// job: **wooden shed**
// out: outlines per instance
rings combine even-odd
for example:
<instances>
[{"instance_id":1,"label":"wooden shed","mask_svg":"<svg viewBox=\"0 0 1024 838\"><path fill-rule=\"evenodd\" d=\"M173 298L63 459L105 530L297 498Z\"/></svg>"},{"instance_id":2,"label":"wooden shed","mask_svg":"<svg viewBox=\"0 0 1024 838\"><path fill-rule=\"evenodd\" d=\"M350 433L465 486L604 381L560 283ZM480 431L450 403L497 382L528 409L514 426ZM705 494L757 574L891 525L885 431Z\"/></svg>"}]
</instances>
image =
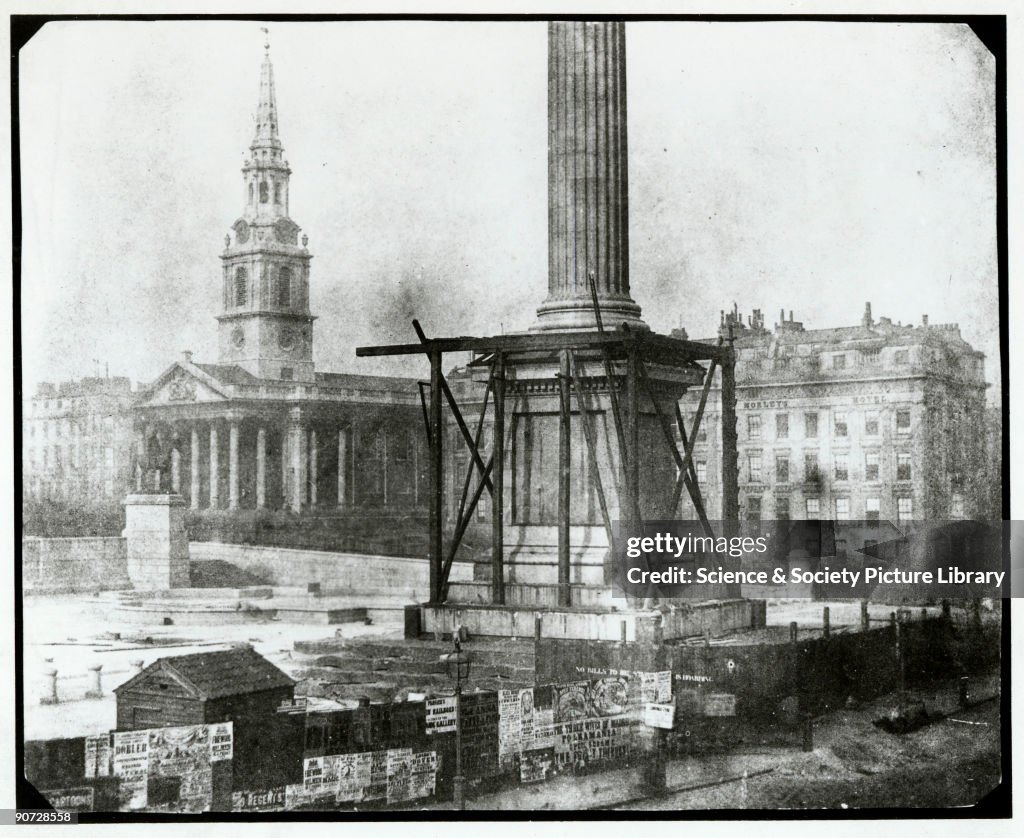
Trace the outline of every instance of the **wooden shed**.
<instances>
[{"instance_id":1,"label":"wooden shed","mask_svg":"<svg viewBox=\"0 0 1024 838\"><path fill-rule=\"evenodd\" d=\"M274 715L281 702L293 700L295 681L249 646L159 659L113 691L117 698L117 730L124 731L160 727L234 721L236 730L240 727L255 727L245 723Z\"/></svg>"}]
</instances>

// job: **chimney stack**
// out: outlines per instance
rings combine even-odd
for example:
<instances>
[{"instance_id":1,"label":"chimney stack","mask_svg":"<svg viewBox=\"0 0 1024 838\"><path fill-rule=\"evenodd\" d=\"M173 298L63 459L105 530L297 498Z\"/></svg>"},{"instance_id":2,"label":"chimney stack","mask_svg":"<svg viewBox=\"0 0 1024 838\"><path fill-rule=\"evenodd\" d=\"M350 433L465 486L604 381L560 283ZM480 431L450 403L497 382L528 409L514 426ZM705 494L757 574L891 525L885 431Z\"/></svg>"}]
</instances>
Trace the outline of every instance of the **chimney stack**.
<instances>
[{"instance_id":1,"label":"chimney stack","mask_svg":"<svg viewBox=\"0 0 1024 838\"><path fill-rule=\"evenodd\" d=\"M186 350L182 352L182 362L186 364L192 364L192 357L193 355L192 351Z\"/></svg>"}]
</instances>

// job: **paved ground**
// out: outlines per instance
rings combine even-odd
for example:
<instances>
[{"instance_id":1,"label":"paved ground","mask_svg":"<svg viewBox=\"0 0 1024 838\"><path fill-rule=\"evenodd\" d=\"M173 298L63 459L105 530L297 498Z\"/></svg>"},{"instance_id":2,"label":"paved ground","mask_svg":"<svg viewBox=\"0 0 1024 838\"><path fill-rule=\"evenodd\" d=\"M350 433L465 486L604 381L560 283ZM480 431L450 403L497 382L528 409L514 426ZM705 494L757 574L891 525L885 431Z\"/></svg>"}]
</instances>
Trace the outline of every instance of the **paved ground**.
<instances>
[{"instance_id":1,"label":"paved ground","mask_svg":"<svg viewBox=\"0 0 1024 838\"><path fill-rule=\"evenodd\" d=\"M274 622L227 625L143 625L116 619L104 599L87 595L33 596L24 599L24 699L26 739L47 739L102 733L115 727L116 705L111 690L134 675L133 660L148 665L160 657L227 648L233 643L246 642L288 673L294 642L334 635L337 628L345 637L370 636L401 637L402 620L401 611L377 613L374 625L367 626L360 623L331 626ZM60 704L42 705L39 698L48 693L47 669L57 668ZM85 693L92 688L93 675L89 667L101 663L103 699L85 699Z\"/></svg>"}]
</instances>

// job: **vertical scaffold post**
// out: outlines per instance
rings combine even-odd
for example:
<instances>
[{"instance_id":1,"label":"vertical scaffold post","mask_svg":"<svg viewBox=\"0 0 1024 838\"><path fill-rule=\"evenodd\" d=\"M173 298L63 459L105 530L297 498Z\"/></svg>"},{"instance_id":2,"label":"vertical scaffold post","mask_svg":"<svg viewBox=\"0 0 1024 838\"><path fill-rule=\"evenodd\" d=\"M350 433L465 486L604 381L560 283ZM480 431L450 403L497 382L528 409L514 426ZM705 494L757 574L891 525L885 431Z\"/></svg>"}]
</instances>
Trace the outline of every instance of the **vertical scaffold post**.
<instances>
[{"instance_id":1,"label":"vertical scaffold post","mask_svg":"<svg viewBox=\"0 0 1024 838\"><path fill-rule=\"evenodd\" d=\"M429 565L430 603L439 603L441 598L440 583L443 558L442 551L443 497L443 433L442 410L442 354L436 350L429 353L431 374L430 380L429 433L430 454L429 461L429 479L430 483L429 506Z\"/></svg>"},{"instance_id":2,"label":"vertical scaffold post","mask_svg":"<svg viewBox=\"0 0 1024 838\"><path fill-rule=\"evenodd\" d=\"M720 363L722 376L721 397L722 468L722 515L725 534L730 537L736 534L739 516L738 491L738 466L735 379L735 355L732 349L732 341L730 336L729 346L730 350L729 356Z\"/></svg>"},{"instance_id":3,"label":"vertical scaffold post","mask_svg":"<svg viewBox=\"0 0 1024 838\"><path fill-rule=\"evenodd\" d=\"M560 606L567 607L571 604L570 574L570 546L569 542L571 461L570 408L570 359L568 350L561 350L560 356L559 392L560 398L559 432L558 511L558 602Z\"/></svg>"},{"instance_id":4,"label":"vertical scaffold post","mask_svg":"<svg viewBox=\"0 0 1024 838\"><path fill-rule=\"evenodd\" d=\"M493 469L492 474L494 487L492 501L492 603L498 605L505 604L503 557L504 542L503 537L503 510L505 423L505 370L503 353L497 352L493 362L494 410L492 436Z\"/></svg>"}]
</instances>

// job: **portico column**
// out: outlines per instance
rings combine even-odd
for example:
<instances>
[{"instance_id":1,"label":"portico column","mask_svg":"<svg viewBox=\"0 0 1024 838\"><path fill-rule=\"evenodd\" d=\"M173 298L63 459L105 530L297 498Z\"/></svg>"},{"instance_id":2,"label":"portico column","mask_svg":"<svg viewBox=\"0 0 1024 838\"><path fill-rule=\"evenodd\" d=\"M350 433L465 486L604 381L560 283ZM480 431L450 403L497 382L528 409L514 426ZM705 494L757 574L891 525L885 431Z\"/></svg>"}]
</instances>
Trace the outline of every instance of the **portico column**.
<instances>
[{"instance_id":1,"label":"portico column","mask_svg":"<svg viewBox=\"0 0 1024 838\"><path fill-rule=\"evenodd\" d=\"M290 459L289 455L290 437L290 429L286 427L282 430L281 437L281 475L282 485L281 490L282 494L281 509L287 509L290 504L289 487L290 489L289 476L289 467Z\"/></svg>"},{"instance_id":2,"label":"portico column","mask_svg":"<svg viewBox=\"0 0 1024 838\"><path fill-rule=\"evenodd\" d=\"M210 469L209 500L209 508L214 509L218 508L219 502L219 472L218 449L218 431L216 423L211 423L210 430Z\"/></svg>"},{"instance_id":3,"label":"portico column","mask_svg":"<svg viewBox=\"0 0 1024 838\"><path fill-rule=\"evenodd\" d=\"M318 465L317 436L316 431L311 429L308 436L309 456L309 472L308 476L309 496L309 505L314 508L317 503L317 487Z\"/></svg>"},{"instance_id":4,"label":"portico column","mask_svg":"<svg viewBox=\"0 0 1024 838\"><path fill-rule=\"evenodd\" d=\"M191 449L190 500L190 507L193 509L198 509L200 500L200 440L198 428L193 426L191 430Z\"/></svg>"},{"instance_id":5,"label":"portico column","mask_svg":"<svg viewBox=\"0 0 1024 838\"><path fill-rule=\"evenodd\" d=\"M180 493L180 452L177 447L173 447L171 453L171 489L176 494Z\"/></svg>"},{"instance_id":6,"label":"portico column","mask_svg":"<svg viewBox=\"0 0 1024 838\"><path fill-rule=\"evenodd\" d=\"M237 417L231 416L229 427L229 478L228 482L229 496L229 509L238 509L239 490L238 460L239 448L239 422Z\"/></svg>"},{"instance_id":7,"label":"portico column","mask_svg":"<svg viewBox=\"0 0 1024 838\"><path fill-rule=\"evenodd\" d=\"M257 432L256 465L256 504L257 508L264 508L266 504L266 432L264 428L260 427Z\"/></svg>"},{"instance_id":8,"label":"portico column","mask_svg":"<svg viewBox=\"0 0 1024 838\"><path fill-rule=\"evenodd\" d=\"M144 429L141 434L137 437L136 444L137 451L135 476L136 480L135 492L141 492L143 488L142 484L143 480L143 462L145 461L146 445L146 433Z\"/></svg>"},{"instance_id":9,"label":"portico column","mask_svg":"<svg viewBox=\"0 0 1024 838\"><path fill-rule=\"evenodd\" d=\"M301 410L296 408L292 410L290 417L291 424L290 431L290 447L292 478L292 487L291 507L293 511L297 513L301 512L306 499L306 435L303 428Z\"/></svg>"},{"instance_id":10,"label":"portico column","mask_svg":"<svg viewBox=\"0 0 1024 838\"><path fill-rule=\"evenodd\" d=\"M338 433L337 500L338 506L341 507L345 505L346 497L347 441L347 429L341 428Z\"/></svg>"}]
</instances>

